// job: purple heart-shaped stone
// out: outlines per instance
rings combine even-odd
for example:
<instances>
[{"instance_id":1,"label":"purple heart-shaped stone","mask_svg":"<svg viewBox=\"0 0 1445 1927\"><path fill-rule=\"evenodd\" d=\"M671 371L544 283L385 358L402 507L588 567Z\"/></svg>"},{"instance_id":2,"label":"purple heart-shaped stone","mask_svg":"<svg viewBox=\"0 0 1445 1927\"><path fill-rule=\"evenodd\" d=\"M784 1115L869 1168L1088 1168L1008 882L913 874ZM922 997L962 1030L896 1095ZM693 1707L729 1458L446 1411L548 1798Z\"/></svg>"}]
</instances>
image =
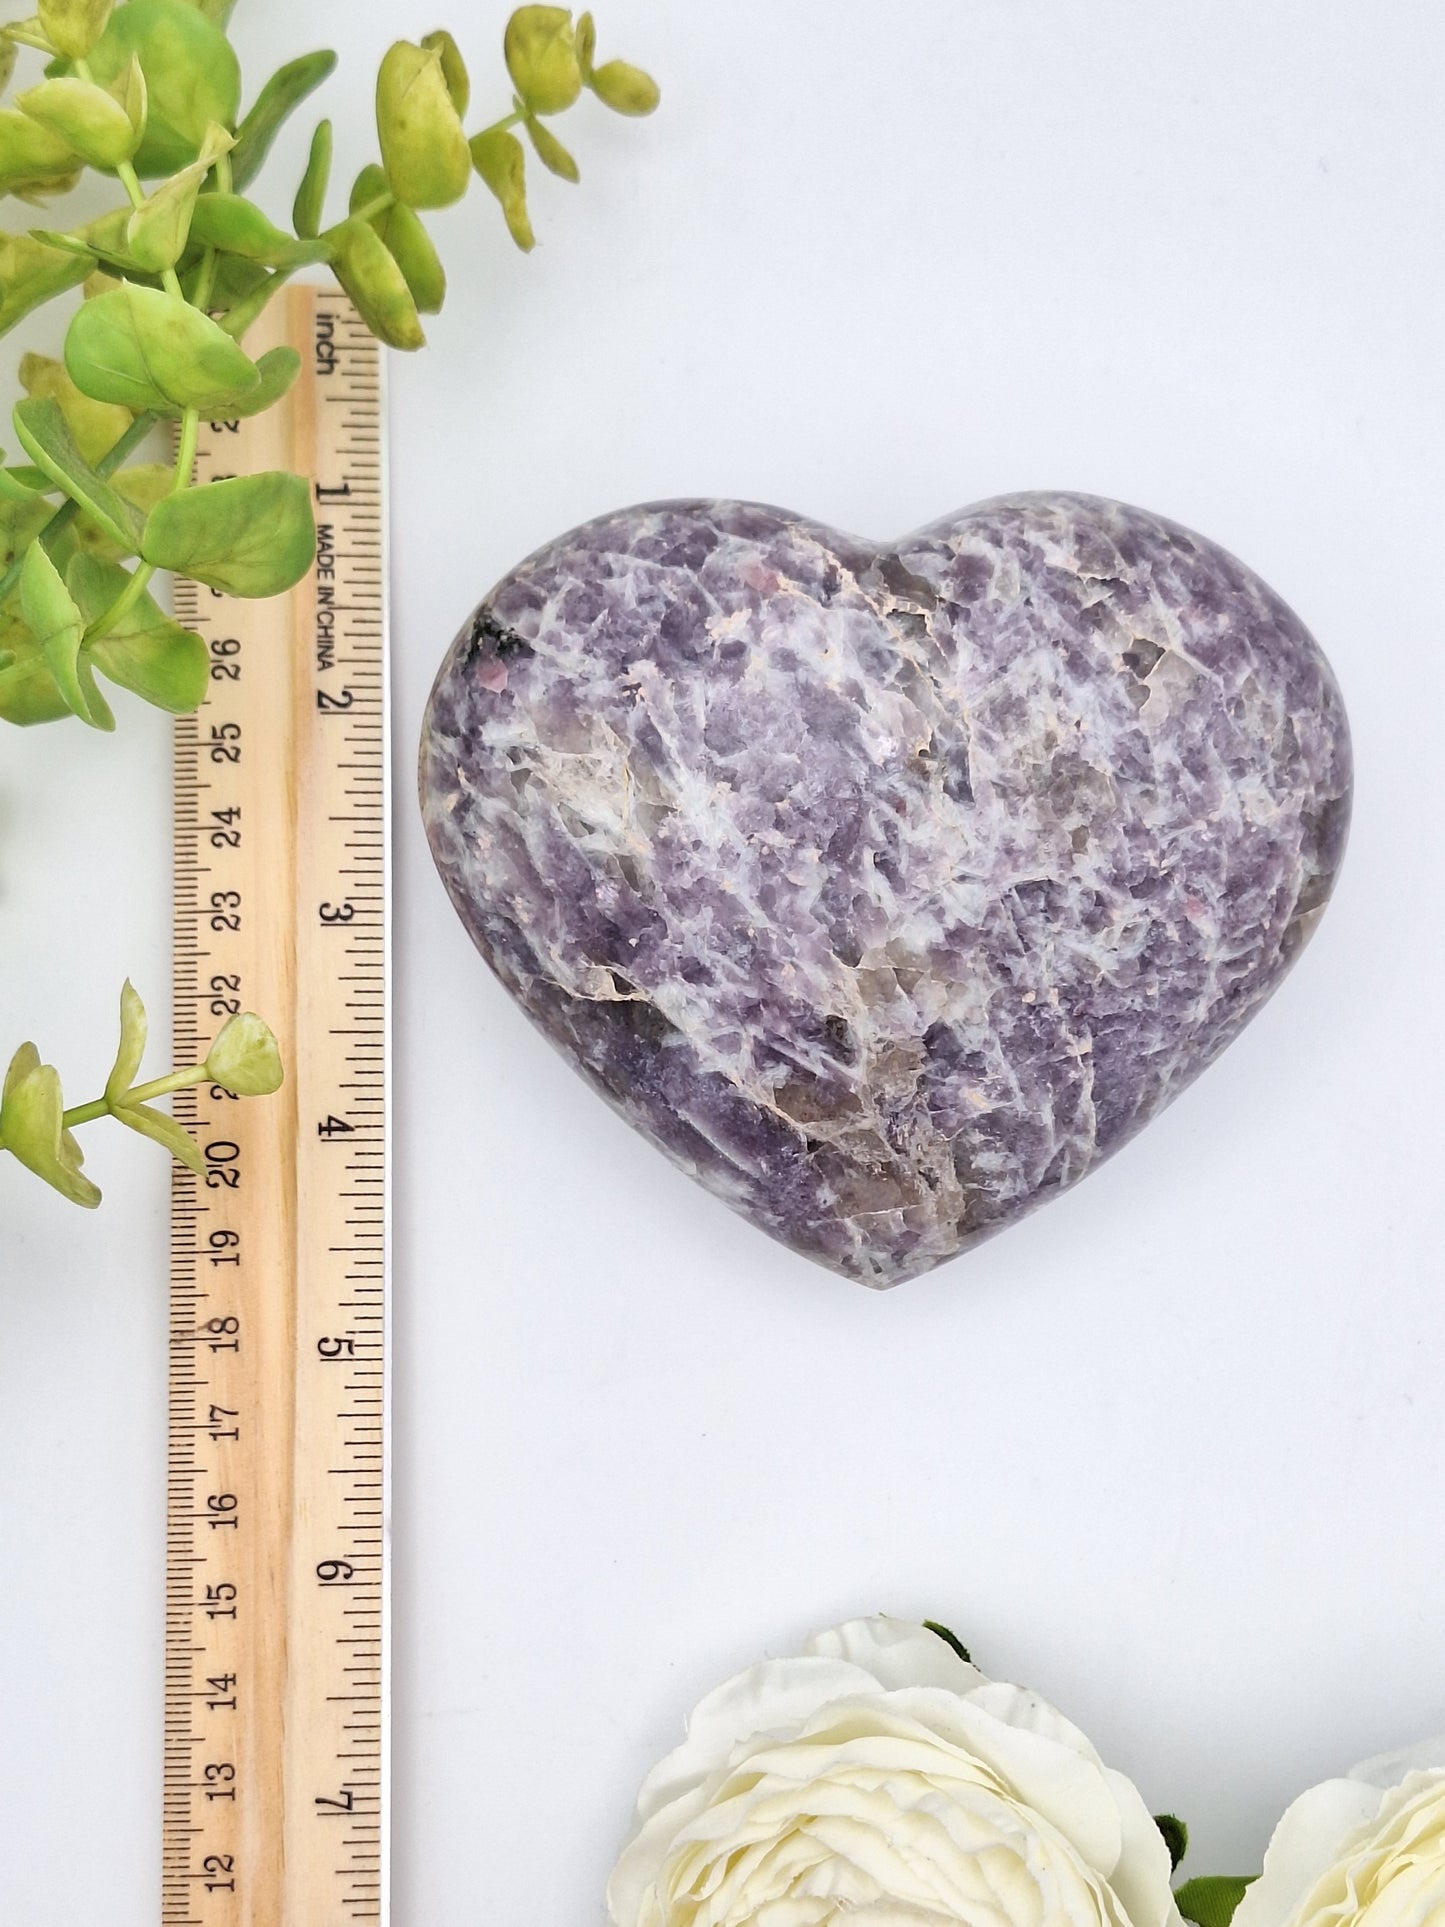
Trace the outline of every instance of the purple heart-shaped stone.
<instances>
[{"instance_id":1,"label":"purple heart-shaped stone","mask_svg":"<svg viewBox=\"0 0 1445 1927\"><path fill-rule=\"evenodd\" d=\"M441 875L479 950L528 1015L623 1115L706 1188L795 1250L871 1286L889 1286L943 1263L1074 1182L1134 1134L1214 1058L1276 987L1328 900L1347 834L1352 769L1345 709L1328 665L1303 625L1257 576L1215 545L1148 512L1082 495L1024 494L988 501L883 548L752 503L689 501L649 505L600 518L546 546L501 582L462 630L441 669L426 716L420 777L426 828Z\"/></svg>"}]
</instances>

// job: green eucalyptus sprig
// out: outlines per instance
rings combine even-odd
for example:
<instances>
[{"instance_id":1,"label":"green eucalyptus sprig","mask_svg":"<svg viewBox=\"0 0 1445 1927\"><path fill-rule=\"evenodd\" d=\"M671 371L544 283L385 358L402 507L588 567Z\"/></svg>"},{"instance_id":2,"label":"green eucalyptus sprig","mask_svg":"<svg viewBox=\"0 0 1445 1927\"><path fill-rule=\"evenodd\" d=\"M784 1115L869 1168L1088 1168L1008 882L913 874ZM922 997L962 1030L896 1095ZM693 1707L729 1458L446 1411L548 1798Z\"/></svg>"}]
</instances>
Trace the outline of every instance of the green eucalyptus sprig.
<instances>
[{"instance_id":1,"label":"green eucalyptus sprig","mask_svg":"<svg viewBox=\"0 0 1445 1927\"><path fill-rule=\"evenodd\" d=\"M10 83L18 48L45 55L44 76L0 110L0 195L36 204L70 191L88 168L116 185L123 199L82 225L0 234L0 334L55 297L84 287L59 360L25 354L13 427L25 460L0 468L0 719L30 725L73 715L99 730L115 727L98 675L175 714L200 705L211 673L203 639L170 618L149 592L157 571L179 570L223 593L260 598L289 589L312 564L315 534L307 479L280 471L192 485L191 474L201 419L235 421L279 402L300 370L290 347L249 357L241 341L291 275L320 264L336 274L374 335L403 350L424 345L420 315L441 310L446 276L421 214L461 200L475 171L495 197L517 246L533 246L520 128L547 170L575 183L578 165L545 124L588 90L617 113L647 115L659 96L649 76L620 60L597 64L591 14L527 5L511 14L502 49L512 88L511 111L468 136L469 76L456 42L444 29L387 50L375 90L380 160L360 170L342 219L325 225L332 145L330 121L317 124L286 232L246 194L283 123L335 67L329 50L290 60L272 75L243 115L240 65L225 32L235 0L39 0L35 15L0 27L0 92ZM126 985L120 1056L101 1100L65 1111L57 1074L28 1043L12 1058L0 1107L0 1146L79 1204L97 1203L72 1128L109 1113L194 1165L196 1146L151 1099L207 1079L240 1093L273 1089L281 1076L273 1038L257 1017L232 1018L203 1064L137 1087L145 1012ZM175 437L170 460L146 460L146 442L168 424Z\"/></svg>"},{"instance_id":2,"label":"green eucalyptus sprig","mask_svg":"<svg viewBox=\"0 0 1445 1927\"><path fill-rule=\"evenodd\" d=\"M392 45L382 60L375 96L380 160L361 169L341 220L324 225L331 156L330 122L317 125L286 232L245 194L283 122L333 70L335 54L319 51L284 64L242 116L240 66L225 32L232 0L40 0L36 15L0 29L0 87L8 81L17 47L46 54L45 76L0 110L0 192L33 203L70 190L87 168L118 184L124 200L83 225L0 235L0 333L55 296L84 284L85 299L70 321L62 363L27 355L13 427L26 460L0 469L0 718L27 725L73 715L101 730L115 725L96 673L177 714L201 703L210 671L202 639L167 617L148 590L157 570L179 570L226 594L262 598L290 588L312 564L316 539L306 479L282 471L191 485L199 421L254 415L280 400L300 369L295 351L280 347L252 359L239 344L279 288L300 269L324 264L340 279L372 333L399 349L424 345L420 315L441 309L446 273L420 214L460 201L475 172L496 198L517 246L533 246L520 128L548 170L576 182L577 163L544 123L589 91L620 114L646 115L659 101L653 80L624 61L596 62L593 18L557 7L522 6L508 20L502 50L513 89L511 111L468 136L469 77L456 41L444 30ZM158 424L175 424L174 461L130 461Z\"/></svg>"},{"instance_id":3,"label":"green eucalyptus sprig","mask_svg":"<svg viewBox=\"0 0 1445 1927\"><path fill-rule=\"evenodd\" d=\"M7 1151L71 1202L92 1208L100 1203L101 1191L82 1173L83 1157L73 1129L106 1115L158 1143L199 1174L206 1165L194 1140L172 1117L155 1108L155 1099L208 1081L236 1097L266 1095L279 1088L283 1075L277 1043L269 1028L251 1012L233 1015L220 1030L203 1063L142 1083L136 1082L146 1044L147 1020L142 1000L127 980L120 999L120 1039L115 1062L99 1099L66 1110L57 1069L43 1062L33 1042L20 1045L10 1061L0 1096L0 1150Z\"/></svg>"}]
</instances>

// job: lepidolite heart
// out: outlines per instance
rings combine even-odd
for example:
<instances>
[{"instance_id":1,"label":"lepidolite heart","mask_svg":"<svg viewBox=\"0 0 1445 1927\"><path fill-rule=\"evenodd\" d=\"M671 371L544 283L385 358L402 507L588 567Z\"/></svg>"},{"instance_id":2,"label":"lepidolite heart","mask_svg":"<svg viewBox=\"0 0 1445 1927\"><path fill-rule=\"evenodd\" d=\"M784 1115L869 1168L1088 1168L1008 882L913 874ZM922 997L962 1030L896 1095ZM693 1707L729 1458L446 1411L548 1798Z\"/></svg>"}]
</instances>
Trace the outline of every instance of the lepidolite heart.
<instances>
[{"instance_id":1,"label":"lepidolite heart","mask_svg":"<svg viewBox=\"0 0 1445 1927\"><path fill-rule=\"evenodd\" d=\"M1150 513L1085 496L1029 494L988 501L883 549L767 507L729 502L664 502L601 518L547 546L501 582L459 635L437 679L425 723L421 782L426 827L442 877L479 950L531 1018L628 1120L721 1199L794 1249L868 1285L889 1286L947 1260L1077 1180L1148 1121L1230 1041L1281 979L1329 896L1347 832L1351 760L1344 707L1327 663L1299 620L1258 578L1221 549Z\"/></svg>"}]
</instances>

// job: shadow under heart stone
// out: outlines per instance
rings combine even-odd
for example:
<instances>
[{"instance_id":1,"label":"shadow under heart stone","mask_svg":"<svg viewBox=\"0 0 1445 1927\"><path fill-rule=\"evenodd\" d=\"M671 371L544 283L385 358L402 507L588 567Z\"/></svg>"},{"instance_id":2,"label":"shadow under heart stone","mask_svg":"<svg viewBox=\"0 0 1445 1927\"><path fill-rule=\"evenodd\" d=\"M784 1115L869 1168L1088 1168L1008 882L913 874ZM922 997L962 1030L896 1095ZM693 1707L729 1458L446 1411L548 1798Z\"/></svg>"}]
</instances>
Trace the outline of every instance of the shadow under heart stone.
<instances>
[{"instance_id":1,"label":"shadow under heart stone","mask_svg":"<svg viewBox=\"0 0 1445 1927\"><path fill-rule=\"evenodd\" d=\"M1345 711L1329 666L1301 623L1258 577L1218 547L1151 513L1082 495L1022 494L982 503L883 548L766 506L698 500L652 504L603 517L546 546L501 582L455 639L429 700L420 765L425 825L440 873L477 948L530 1017L622 1115L708 1189L792 1249L870 1286L891 1286L952 1258L1073 1183L1135 1133L1219 1054L1281 980L1329 898L1347 833L1352 768Z\"/></svg>"}]
</instances>

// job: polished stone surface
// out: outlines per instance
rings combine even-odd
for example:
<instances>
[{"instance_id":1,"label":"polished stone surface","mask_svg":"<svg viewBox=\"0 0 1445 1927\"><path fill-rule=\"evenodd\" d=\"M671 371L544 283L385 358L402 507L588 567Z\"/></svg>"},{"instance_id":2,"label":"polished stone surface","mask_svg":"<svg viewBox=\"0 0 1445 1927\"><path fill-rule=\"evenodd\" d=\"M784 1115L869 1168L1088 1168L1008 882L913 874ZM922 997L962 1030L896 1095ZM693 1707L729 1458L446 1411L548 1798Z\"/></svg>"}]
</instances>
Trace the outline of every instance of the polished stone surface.
<instances>
[{"instance_id":1,"label":"polished stone surface","mask_svg":"<svg viewBox=\"0 0 1445 1927\"><path fill-rule=\"evenodd\" d=\"M1077 1180L1135 1133L1223 1049L1281 980L1328 900L1347 834L1351 761L1344 707L1327 663L1295 615L1246 567L1202 538L1144 511L1085 496L1024 494L987 501L883 548L752 503L659 503L600 518L542 549L497 586L453 643L425 719L420 782L426 827L441 875L479 950L529 1015L621 1114L717 1196L797 1251L871 1286L890 1286L948 1260Z\"/></svg>"}]
</instances>

